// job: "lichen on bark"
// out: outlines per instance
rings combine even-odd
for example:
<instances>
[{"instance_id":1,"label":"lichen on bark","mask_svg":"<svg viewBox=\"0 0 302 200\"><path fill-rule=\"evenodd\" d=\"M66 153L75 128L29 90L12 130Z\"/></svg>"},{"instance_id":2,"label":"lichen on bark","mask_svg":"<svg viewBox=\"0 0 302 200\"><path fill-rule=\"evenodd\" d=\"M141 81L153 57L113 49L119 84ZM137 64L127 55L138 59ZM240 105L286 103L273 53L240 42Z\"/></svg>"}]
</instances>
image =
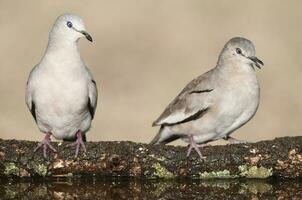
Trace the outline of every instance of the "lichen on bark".
<instances>
[{"instance_id":1,"label":"lichen on bark","mask_svg":"<svg viewBox=\"0 0 302 200\"><path fill-rule=\"evenodd\" d=\"M183 178L198 179L205 179L222 178L226 179L243 178L302 178L302 137L287 137L253 143L204 147L202 151L205 158L201 159L194 151L188 159L186 156L186 147L165 145L153 146L146 144L125 141L117 142L87 142L87 153L80 153L78 158L74 160L74 150L65 146L69 143L52 143L58 151L57 153L49 152L49 158L44 160L42 152L32 152L38 142L15 140L4 140L0 139L0 176L13 178L34 177L75 177L80 176L131 177L149 179L179 179Z\"/></svg>"}]
</instances>

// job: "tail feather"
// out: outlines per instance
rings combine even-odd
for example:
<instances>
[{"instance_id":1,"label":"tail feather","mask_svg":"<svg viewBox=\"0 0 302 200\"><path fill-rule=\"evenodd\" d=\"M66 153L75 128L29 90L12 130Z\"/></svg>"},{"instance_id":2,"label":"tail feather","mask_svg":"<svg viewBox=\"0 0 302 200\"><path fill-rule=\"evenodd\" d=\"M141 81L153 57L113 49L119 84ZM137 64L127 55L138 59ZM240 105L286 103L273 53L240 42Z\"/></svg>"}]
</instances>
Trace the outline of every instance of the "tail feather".
<instances>
[{"instance_id":1,"label":"tail feather","mask_svg":"<svg viewBox=\"0 0 302 200\"><path fill-rule=\"evenodd\" d=\"M178 139L182 136L178 135L175 135L168 131L167 132L167 128L165 126L161 126L158 133L156 135L149 144L154 145L162 144L166 144Z\"/></svg>"},{"instance_id":2,"label":"tail feather","mask_svg":"<svg viewBox=\"0 0 302 200\"><path fill-rule=\"evenodd\" d=\"M149 144L152 145L153 145L157 144L160 138L161 132L161 127L159 131Z\"/></svg>"}]
</instances>

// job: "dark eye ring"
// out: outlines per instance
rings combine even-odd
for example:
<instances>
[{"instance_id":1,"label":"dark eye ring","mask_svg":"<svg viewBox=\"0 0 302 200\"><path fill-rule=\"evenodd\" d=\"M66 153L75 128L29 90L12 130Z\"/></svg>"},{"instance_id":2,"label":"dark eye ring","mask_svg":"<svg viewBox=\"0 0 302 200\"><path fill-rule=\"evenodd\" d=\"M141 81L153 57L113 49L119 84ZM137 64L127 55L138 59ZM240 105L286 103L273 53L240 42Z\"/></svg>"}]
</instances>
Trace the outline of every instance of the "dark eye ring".
<instances>
[{"instance_id":1,"label":"dark eye ring","mask_svg":"<svg viewBox=\"0 0 302 200\"><path fill-rule=\"evenodd\" d=\"M238 54L242 54L242 52L240 48L236 48L236 53Z\"/></svg>"},{"instance_id":2,"label":"dark eye ring","mask_svg":"<svg viewBox=\"0 0 302 200\"><path fill-rule=\"evenodd\" d=\"M73 25L72 24L69 20L67 23L67 26L70 28L72 28Z\"/></svg>"}]
</instances>

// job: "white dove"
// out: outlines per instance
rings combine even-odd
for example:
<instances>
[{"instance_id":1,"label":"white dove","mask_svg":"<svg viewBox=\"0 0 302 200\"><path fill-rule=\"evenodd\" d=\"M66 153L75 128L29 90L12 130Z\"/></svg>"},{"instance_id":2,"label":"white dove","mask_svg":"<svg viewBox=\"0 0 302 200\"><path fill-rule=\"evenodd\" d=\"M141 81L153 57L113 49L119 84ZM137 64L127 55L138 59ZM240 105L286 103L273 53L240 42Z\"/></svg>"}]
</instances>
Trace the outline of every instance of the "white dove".
<instances>
[{"instance_id":1,"label":"white dove","mask_svg":"<svg viewBox=\"0 0 302 200\"><path fill-rule=\"evenodd\" d=\"M41 60L32 70L29 76L26 89L26 103L35 120L37 125L41 132L45 133L45 137L34 151L43 146L43 154L46 159L46 151L48 147L54 151L57 151L51 144L51 135L57 139L75 141L72 145L76 146L75 156L77 158L80 146L86 151L85 143L86 139L85 134L89 129L96 110L97 102L97 87L92 75L82 59L78 47L78 40L83 36L92 43L92 38L86 30L82 19L78 15L66 13L57 18L50 32L47 48Z\"/></svg>"}]
</instances>

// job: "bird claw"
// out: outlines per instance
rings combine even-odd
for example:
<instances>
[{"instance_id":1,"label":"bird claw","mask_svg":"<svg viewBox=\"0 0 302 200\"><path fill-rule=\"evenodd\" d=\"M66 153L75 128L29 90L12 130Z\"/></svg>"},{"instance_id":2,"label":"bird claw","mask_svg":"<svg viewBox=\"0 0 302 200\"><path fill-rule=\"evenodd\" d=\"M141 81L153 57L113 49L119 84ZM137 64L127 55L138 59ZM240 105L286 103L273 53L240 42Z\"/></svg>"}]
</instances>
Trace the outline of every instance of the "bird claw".
<instances>
[{"instance_id":1,"label":"bird claw","mask_svg":"<svg viewBox=\"0 0 302 200\"><path fill-rule=\"evenodd\" d=\"M47 158L47 148L51 149L53 152L57 152L57 150L52 146L50 142L51 142L50 136L52 135L49 133L47 133L44 138L38 145L34 150L34 152L35 152L42 147L43 147L43 154L44 158L48 159Z\"/></svg>"},{"instance_id":2,"label":"bird claw","mask_svg":"<svg viewBox=\"0 0 302 200\"><path fill-rule=\"evenodd\" d=\"M207 146L207 144L200 144L200 145L195 142L192 135L190 135L189 138L189 148L187 154L187 156L188 158L193 148L196 152L197 152L200 158L200 159L204 159L205 158L202 154L199 148L201 148L205 146Z\"/></svg>"},{"instance_id":3,"label":"bird claw","mask_svg":"<svg viewBox=\"0 0 302 200\"><path fill-rule=\"evenodd\" d=\"M78 153L81 146L84 152L88 151L87 150L82 138L82 134L79 130L76 135L77 136L77 140L74 142L70 144L66 145L66 147L72 147L76 146L75 154L75 158L79 157L78 156Z\"/></svg>"}]
</instances>

